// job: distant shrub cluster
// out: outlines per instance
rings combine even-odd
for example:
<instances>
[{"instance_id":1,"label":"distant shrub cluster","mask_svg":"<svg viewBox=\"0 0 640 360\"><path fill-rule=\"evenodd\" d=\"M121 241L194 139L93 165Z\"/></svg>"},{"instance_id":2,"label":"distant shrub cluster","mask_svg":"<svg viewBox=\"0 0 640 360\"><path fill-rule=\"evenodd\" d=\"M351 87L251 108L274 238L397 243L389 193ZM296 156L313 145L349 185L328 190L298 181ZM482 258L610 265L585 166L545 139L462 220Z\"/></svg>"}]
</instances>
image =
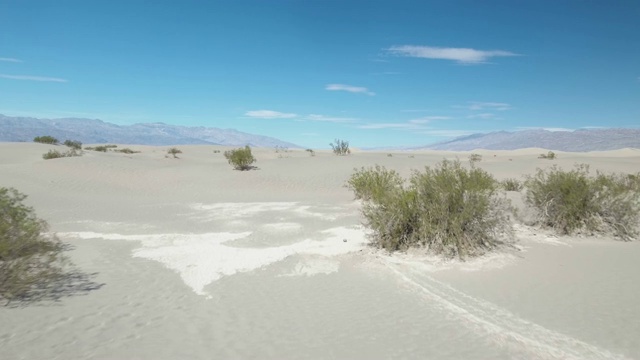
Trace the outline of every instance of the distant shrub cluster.
<instances>
[{"instance_id":1,"label":"distant shrub cluster","mask_svg":"<svg viewBox=\"0 0 640 360\"><path fill-rule=\"evenodd\" d=\"M0 298L8 302L28 296L31 290L37 287L45 286L61 278L65 261L62 243L54 236L47 236L48 224L44 221L37 218L32 208L25 206L22 201L27 197L14 189L1 187L0 192Z\"/></svg>"},{"instance_id":2,"label":"distant shrub cluster","mask_svg":"<svg viewBox=\"0 0 640 360\"><path fill-rule=\"evenodd\" d=\"M225 157L232 166L237 170L248 170L252 168L252 164L257 161L253 155L249 146L245 146L244 148L241 148L225 151L224 154Z\"/></svg>"},{"instance_id":3,"label":"distant shrub cluster","mask_svg":"<svg viewBox=\"0 0 640 360\"><path fill-rule=\"evenodd\" d=\"M350 154L351 152L349 148L349 142L347 141L342 140L338 139L335 139L334 143L330 143L330 145L335 155L344 156Z\"/></svg>"},{"instance_id":4,"label":"distant shrub cluster","mask_svg":"<svg viewBox=\"0 0 640 360\"><path fill-rule=\"evenodd\" d=\"M59 140L54 137L50 136L38 136L34 138L33 141L39 143L55 145L59 143Z\"/></svg>"},{"instance_id":5,"label":"distant shrub cluster","mask_svg":"<svg viewBox=\"0 0 640 360\"><path fill-rule=\"evenodd\" d=\"M557 158L557 155L552 151L550 151L546 154L540 154L538 158L542 159L546 159L553 160Z\"/></svg>"},{"instance_id":6,"label":"distant shrub cluster","mask_svg":"<svg viewBox=\"0 0 640 360\"><path fill-rule=\"evenodd\" d=\"M539 218L538 223L543 226L552 228L562 234L571 234L582 229L590 232L599 232L612 233L622 239L630 240L639 234L637 229L640 212L640 196L638 175L608 174L598 173L594 176L590 176L588 165L577 165L575 169L571 171L561 170L555 166L547 170L538 169L536 174L527 178L526 185L527 189L526 202L536 210Z\"/></svg>"},{"instance_id":7,"label":"distant shrub cluster","mask_svg":"<svg viewBox=\"0 0 640 360\"><path fill-rule=\"evenodd\" d=\"M379 166L356 170L349 180L347 186L354 191L355 197L364 201L363 212L367 224L373 231L371 238L373 244L390 251L403 250L413 247L425 247L430 252L446 256L463 258L479 255L504 243L512 229L508 216L509 203L499 195L497 181L484 170L473 167L467 169L461 166L460 162L444 160L434 168L426 167L424 172L414 172L406 185L404 180L394 171Z\"/></svg>"},{"instance_id":8,"label":"distant shrub cluster","mask_svg":"<svg viewBox=\"0 0 640 360\"><path fill-rule=\"evenodd\" d=\"M306 149L305 151L309 153L309 155L313 157L314 155L315 157L315 153L313 149Z\"/></svg>"},{"instance_id":9,"label":"distant shrub cluster","mask_svg":"<svg viewBox=\"0 0 640 360\"><path fill-rule=\"evenodd\" d=\"M52 159L67 157L68 157L82 156L82 151L79 151L75 149L70 149L69 151L63 152L56 150L50 150L46 153L42 155L43 159L47 160Z\"/></svg>"},{"instance_id":10,"label":"distant shrub cluster","mask_svg":"<svg viewBox=\"0 0 640 360\"><path fill-rule=\"evenodd\" d=\"M81 150L82 148L82 143L79 141L69 140L65 140L65 141L63 144L68 147L75 150Z\"/></svg>"},{"instance_id":11,"label":"distant shrub cluster","mask_svg":"<svg viewBox=\"0 0 640 360\"><path fill-rule=\"evenodd\" d=\"M182 151L177 148L173 147L169 149L168 148L167 153L168 155L172 155L174 159L175 158L178 158L177 155L182 153Z\"/></svg>"},{"instance_id":12,"label":"distant shrub cluster","mask_svg":"<svg viewBox=\"0 0 640 360\"><path fill-rule=\"evenodd\" d=\"M123 149L118 149L113 151L127 154L131 154L140 153L140 151L135 151L129 148L121 148Z\"/></svg>"}]
</instances>

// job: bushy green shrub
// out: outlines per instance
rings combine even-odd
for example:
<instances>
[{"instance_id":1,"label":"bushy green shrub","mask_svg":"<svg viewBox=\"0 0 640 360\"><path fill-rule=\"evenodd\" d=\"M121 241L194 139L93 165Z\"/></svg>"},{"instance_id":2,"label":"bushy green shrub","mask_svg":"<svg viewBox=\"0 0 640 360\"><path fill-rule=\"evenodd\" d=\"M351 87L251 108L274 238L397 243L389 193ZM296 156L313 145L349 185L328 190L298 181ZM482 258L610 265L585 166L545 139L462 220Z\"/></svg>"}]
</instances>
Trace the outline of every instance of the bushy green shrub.
<instances>
[{"instance_id":1,"label":"bushy green shrub","mask_svg":"<svg viewBox=\"0 0 640 360\"><path fill-rule=\"evenodd\" d=\"M33 141L35 142L54 145L59 143L59 140L54 137L50 136L36 136Z\"/></svg>"},{"instance_id":2,"label":"bushy green shrub","mask_svg":"<svg viewBox=\"0 0 640 360\"><path fill-rule=\"evenodd\" d=\"M347 141L342 140L338 139L335 139L335 145L334 143L330 143L330 147L331 146L334 153L335 154L340 156L344 156L350 154L351 152L349 148L349 142Z\"/></svg>"},{"instance_id":3,"label":"bushy green shrub","mask_svg":"<svg viewBox=\"0 0 640 360\"><path fill-rule=\"evenodd\" d=\"M473 167L469 169L462 167L459 161L450 161L444 160L433 168L426 167L424 172L414 171L407 185L395 171L379 167L357 170L351 177L346 185L354 191L356 198L364 200L363 213L367 224L373 231L371 238L373 244L390 251L403 250L413 247L425 247L429 252L446 256L462 258L479 255L504 243L511 231L511 225L508 214L510 207L506 199L499 194L497 181L484 170Z\"/></svg>"},{"instance_id":4,"label":"bushy green shrub","mask_svg":"<svg viewBox=\"0 0 640 360\"><path fill-rule=\"evenodd\" d=\"M527 191L526 196L526 203L534 208L538 215L538 223L543 226L552 228L562 234L572 234L581 230L592 232L610 233L624 240L630 240L639 234L637 229L640 212L640 194L636 185L628 175L598 173L594 176L590 176L588 165L576 165L575 170L565 171L555 166L547 170L538 169L535 175L529 176L526 182Z\"/></svg>"},{"instance_id":5,"label":"bushy green shrub","mask_svg":"<svg viewBox=\"0 0 640 360\"><path fill-rule=\"evenodd\" d=\"M28 296L31 290L39 286L44 286L59 279L63 272L64 258L62 254L63 247L61 242L54 236L47 236L48 224L44 221L37 218L32 208L25 206L22 201L27 197L14 189L1 187L0 192L0 299L10 301Z\"/></svg>"},{"instance_id":6,"label":"bushy green shrub","mask_svg":"<svg viewBox=\"0 0 640 360\"><path fill-rule=\"evenodd\" d=\"M64 140L66 141L62 144L66 145L66 146L76 150L81 150L82 148L82 144L80 141L68 140Z\"/></svg>"},{"instance_id":7,"label":"bushy green shrub","mask_svg":"<svg viewBox=\"0 0 640 360\"><path fill-rule=\"evenodd\" d=\"M257 161L252 154L251 149L248 145L243 148L241 148L225 151L224 154L225 157L232 166L237 170L248 170L252 168L251 164Z\"/></svg>"},{"instance_id":8,"label":"bushy green shrub","mask_svg":"<svg viewBox=\"0 0 640 360\"><path fill-rule=\"evenodd\" d=\"M113 151L118 152L128 154L140 153L140 151L135 151L129 148L123 148L121 149L115 150Z\"/></svg>"},{"instance_id":9,"label":"bushy green shrub","mask_svg":"<svg viewBox=\"0 0 640 360\"><path fill-rule=\"evenodd\" d=\"M171 155L175 158L178 158L177 155L182 153L182 151L174 147L171 148L167 150L167 154Z\"/></svg>"},{"instance_id":10,"label":"bushy green shrub","mask_svg":"<svg viewBox=\"0 0 640 360\"><path fill-rule=\"evenodd\" d=\"M70 149L69 151L65 152L61 152L57 150L50 150L41 157L46 160L67 157L81 156L82 152L75 149Z\"/></svg>"},{"instance_id":11,"label":"bushy green shrub","mask_svg":"<svg viewBox=\"0 0 640 360\"><path fill-rule=\"evenodd\" d=\"M508 178L508 179L503 180L499 183L503 189L507 191L521 191L523 188L523 183L520 181L516 179L512 178Z\"/></svg>"},{"instance_id":12,"label":"bushy green shrub","mask_svg":"<svg viewBox=\"0 0 640 360\"><path fill-rule=\"evenodd\" d=\"M482 159L482 155L475 153L474 153L469 156L469 161L472 163L480 162Z\"/></svg>"},{"instance_id":13,"label":"bushy green shrub","mask_svg":"<svg viewBox=\"0 0 640 360\"><path fill-rule=\"evenodd\" d=\"M539 154L541 155L537 158L546 159L552 160L557 158L557 155L552 151L550 151L546 154Z\"/></svg>"},{"instance_id":14,"label":"bushy green shrub","mask_svg":"<svg viewBox=\"0 0 640 360\"><path fill-rule=\"evenodd\" d=\"M400 175L394 170L388 170L380 165L376 165L372 168L368 168L354 169L354 172L348 181L346 186L353 191L356 199L367 201L373 201L377 203L381 202L385 196L393 196L396 191L401 190L404 181Z\"/></svg>"}]
</instances>

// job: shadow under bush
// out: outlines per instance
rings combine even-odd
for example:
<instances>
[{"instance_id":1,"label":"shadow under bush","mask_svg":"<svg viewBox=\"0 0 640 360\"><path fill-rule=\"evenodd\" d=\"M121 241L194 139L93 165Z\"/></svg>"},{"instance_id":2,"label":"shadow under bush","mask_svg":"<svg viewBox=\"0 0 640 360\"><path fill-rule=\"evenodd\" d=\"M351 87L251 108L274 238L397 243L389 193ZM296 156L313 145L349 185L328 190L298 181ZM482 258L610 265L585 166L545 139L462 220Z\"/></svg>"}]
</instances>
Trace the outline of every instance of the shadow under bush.
<instances>
[{"instance_id":1,"label":"shadow under bush","mask_svg":"<svg viewBox=\"0 0 640 360\"><path fill-rule=\"evenodd\" d=\"M564 171L555 166L547 170L538 169L535 175L529 176L526 182L527 191L525 199L528 205L535 209L538 217L537 223L542 226L552 228L561 234L571 234L585 230L589 232L610 233L624 240L631 240L638 235L638 220L640 213L640 194L634 175L598 173L594 176L590 176L588 165L577 165L573 171Z\"/></svg>"},{"instance_id":2,"label":"shadow under bush","mask_svg":"<svg viewBox=\"0 0 640 360\"><path fill-rule=\"evenodd\" d=\"M371 240L374 245L391 251L404 250L414 247L424 247L431 253L460 258L480 255L510 241L511 231L511 223L508 215L510 208L508 201L501 195L497 181L485 171L472 166L468 169L462 167L460 162L444 160L433 168L426 167L424 172L414 171L407 184L396 172L379 166L356 170L346 185L353 190L357 199L363 199L363 212L367 226L373 230Z\"/></svg>"}]
</instances>

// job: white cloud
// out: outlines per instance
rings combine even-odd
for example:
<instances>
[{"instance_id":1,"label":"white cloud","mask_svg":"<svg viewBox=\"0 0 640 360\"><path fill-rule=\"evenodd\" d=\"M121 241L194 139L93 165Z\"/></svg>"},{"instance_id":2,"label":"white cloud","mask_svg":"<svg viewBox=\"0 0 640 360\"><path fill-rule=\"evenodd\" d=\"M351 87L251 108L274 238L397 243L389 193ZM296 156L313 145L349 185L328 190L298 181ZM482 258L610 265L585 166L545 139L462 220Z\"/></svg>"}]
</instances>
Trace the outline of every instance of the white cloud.
<instances>
[{"instance_id":1,"label":"white cloud","mask_svg":"<svg viewBox=\"0 0 640 360\"><path fill-rule=\"evenodd\" d=\"M21 63L23 61L15 58L0 58L0 61L9 62Z\"/></svg>"},{"instance_id":2,"label":"white cloud","mask_svg":"<svg viewBox=\"0 0 640 360\"><path fill-rule=\"evenodd\" d=\"M17 80L38 81L41 82L66 82L69 80L59 78L47 77L34 76L20 75L14 75L0 74L0 78L10 79Z\"/></svg>"},{"instance_id":3,"label":"white cloud","mask_svg":"<svg viewBox=\"0 0 640 360\"><path fill-rule=\"evenodd\" d=\"M358 119L353 118L343 117L334 117L316 114L309 114L306 118L307 120L323 122L344 123L353 122L357 120Z\"/></svg>"},{"instance_id":4,"label":"white cloud","mask_svg":"<svg viewBox=\"0 0 640 360\"><path fill-rule=\"evenodd\" d=\"M543 130L553 132L571 132L575 130L573 129L564 128L548 127L518 127L515 129L520 130Z\"/></svg>"},{"instance_id":5,"label":"white cloud","mask_svg":"<svg viewBox=\"0 0 640 360\"><path fill-rule=\"evenodd\" d=\"M423 124L438 120L446 120L451 119L451 117L445 116L427 116L417 119L409 120L409 123L416 124Z\"/></svg>"},{"instance_id":6,"label":"white cloud","mask_svg":"<svg viewBox=\"0 0 640 360\"><path fill-rule=\"evenodd\" d=\"M364 129L414 129L419 128L419 125L415 124L405 123L373 123L371 124L361 125L357 128Z\"/></svg>"},{"instance_id":7,"label":"white cloud","mask_svg":"<svg viewBox=\"0 0 640 360\"><path fill-rule=\"evenodd\" d=\"M475 118L486 119L494 118L496 116L492 113L478 113L476 114L469 115L466 117L471 119Z\"/></svg>"},{"instance_id":8,"label":"white cloud","mask_svg":"<svg viewBox=\"0 0 640 360\"><path fill-rule=\"evenodd\" d=\"M330 84L326 85L325 89L331 91L345 91L353 93L359 93L366 94L372 96L376 95L375 94L375 93L370 91L365 87L361 87L342 84Z\"/></svg>"},{"instance_id":9,"label":"white cloud","mask_svg":"<svg viewBox=\"0 0 640 360\"><path fill-rule=\"evenodd\" d=\"M493 102L470 102L468 108L468 109L473 110L482 110L489 109L498 111L502 111L509 110L512 108L510 104L505 103Z\"/></svg>"},{"instance_id":10,"label":"white cloud","mask_svg":"<svg viewBox=\"0 0 640 360\"><path fill-rule=\"evenodd\" d=\"M452 60L462 64L477 64L484 63L489 59L493 57L518 56L516 54L508 51L500 50L479 50L467 48L447 48L426 46L404 45L390 47L387 50L394 54L401 56L434 59Z\"/></svg>"},{"instance_id":11,"label":"white cloud","mask_svg":"<svg viewBox=\"0 0 640 360\"><path fill-rule=\"evenodd\" d=\"M244 115L252 118L273 119L284 119L293 118L297 117L297 114L289 113L285 113L276 111L268 110L255 110L251 111L247 111Z\"/></svg>"}]
</instances>

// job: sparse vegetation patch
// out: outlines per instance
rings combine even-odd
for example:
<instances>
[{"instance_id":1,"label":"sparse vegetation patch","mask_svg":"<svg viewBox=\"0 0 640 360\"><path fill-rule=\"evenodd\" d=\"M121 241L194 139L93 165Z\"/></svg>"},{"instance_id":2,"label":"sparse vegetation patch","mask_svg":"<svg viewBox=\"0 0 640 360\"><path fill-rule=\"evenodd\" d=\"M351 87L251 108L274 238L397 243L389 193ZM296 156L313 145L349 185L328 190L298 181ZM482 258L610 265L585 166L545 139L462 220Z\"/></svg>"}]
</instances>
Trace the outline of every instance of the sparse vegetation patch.
<instances>
[{"instance_id":1,"label":"sparse vegetation patch","mask_svg":"<svg viewBox=\"0 0 640 360\"><path fill-rule=\"evenodd\" d=\"M79 141L69 140L65 140L64 145L73 149L77 150L81 150L82 148L82 143Z\"/></svg>"},{"instance_id":2,"label":"sparse vegetation patch","mask_svg":"<svg viewBox=\"0 0 640 360\"><path fill-rule=\"evenodd\" d=\"M557 158L557 155L552 151L550 151L546 154L540 154L538 158L542 159L546 159L553 160Z\"/></svg>"},{"instance_id":3,"label":"sparse vegetation patch","mask_svg":"<svg viewBox=\"0 0 640 360\"><path fill-rule=\"evenodd\" d=\"M509 179L502 180L500 183L501 187L506 191L521 191L523 188L523 183L517 179L511 178L507 178Z\"/></svg>"},{"instance_id":4,"label":"sparse vegetation patch","mask_svg":"<svg viewBox=\"0 0 640 360\"><path fill-rule=\"evenodd\" d=\"M140 153L140 151L135 151L129 148L123 148L121 149L115 150L113 151L118 152L128 154Z\"/></svg>"},{"instance_id":5,"label":"sparse vegetation patch","mask_svg":"<svg viewBox=\"0 0 640 360\"><path fill-rule=\"evenodd\" d=\"M50 150L41 157L46 160L58 158L69 157L82 156L82 151L79 151L75 149L70 149L69 151L63 152L56 150Z\"/></svg>"},{"instance_id":6,"label":"sparse vegetation patch","mask_svg":"<svg viewBox=\"0 0 640 360\"><path fill-rule=\"evenodd\" d=\"M475 153L474 153L469 156L469 161L472 163L480 162L482 159L482 155Z\"/></svg>"},{"instance_id":7,"label":"sparse vegetation patch","mask_svg":"<svg viewBox=\"0 0 640 360\"><path fill-rule=\"evenodd\" d=\"M168 155L172 155L174 159L175 158L178 158L177 155L182 153L182 151L174 147L171 148L167 150L167 152Z\"/></svg>"},{"instance_id":8,"label":"sparse vegetation patch","mask_svg":"<svg viewBox=\"0 0 640 360\"><path fill-rule=\"evenodd\" d=\"M394 171L379 166L356 170L346 185L353 190L356 198L364 201L362 210L367 224L373 231L371 236L372 244L390 251L403 250L414 247L425 247L429 252L447 257L465 258L478 255L495 248L508 241L511 230L511 225L508 215L509 205L506 199L499 194L497 181L484 170L473 167L469 169L462 167L459 161L450 161L444 160L434 168L426 167L424 172L415 171L407 183Z\"/></svg>"}]
</instances>

